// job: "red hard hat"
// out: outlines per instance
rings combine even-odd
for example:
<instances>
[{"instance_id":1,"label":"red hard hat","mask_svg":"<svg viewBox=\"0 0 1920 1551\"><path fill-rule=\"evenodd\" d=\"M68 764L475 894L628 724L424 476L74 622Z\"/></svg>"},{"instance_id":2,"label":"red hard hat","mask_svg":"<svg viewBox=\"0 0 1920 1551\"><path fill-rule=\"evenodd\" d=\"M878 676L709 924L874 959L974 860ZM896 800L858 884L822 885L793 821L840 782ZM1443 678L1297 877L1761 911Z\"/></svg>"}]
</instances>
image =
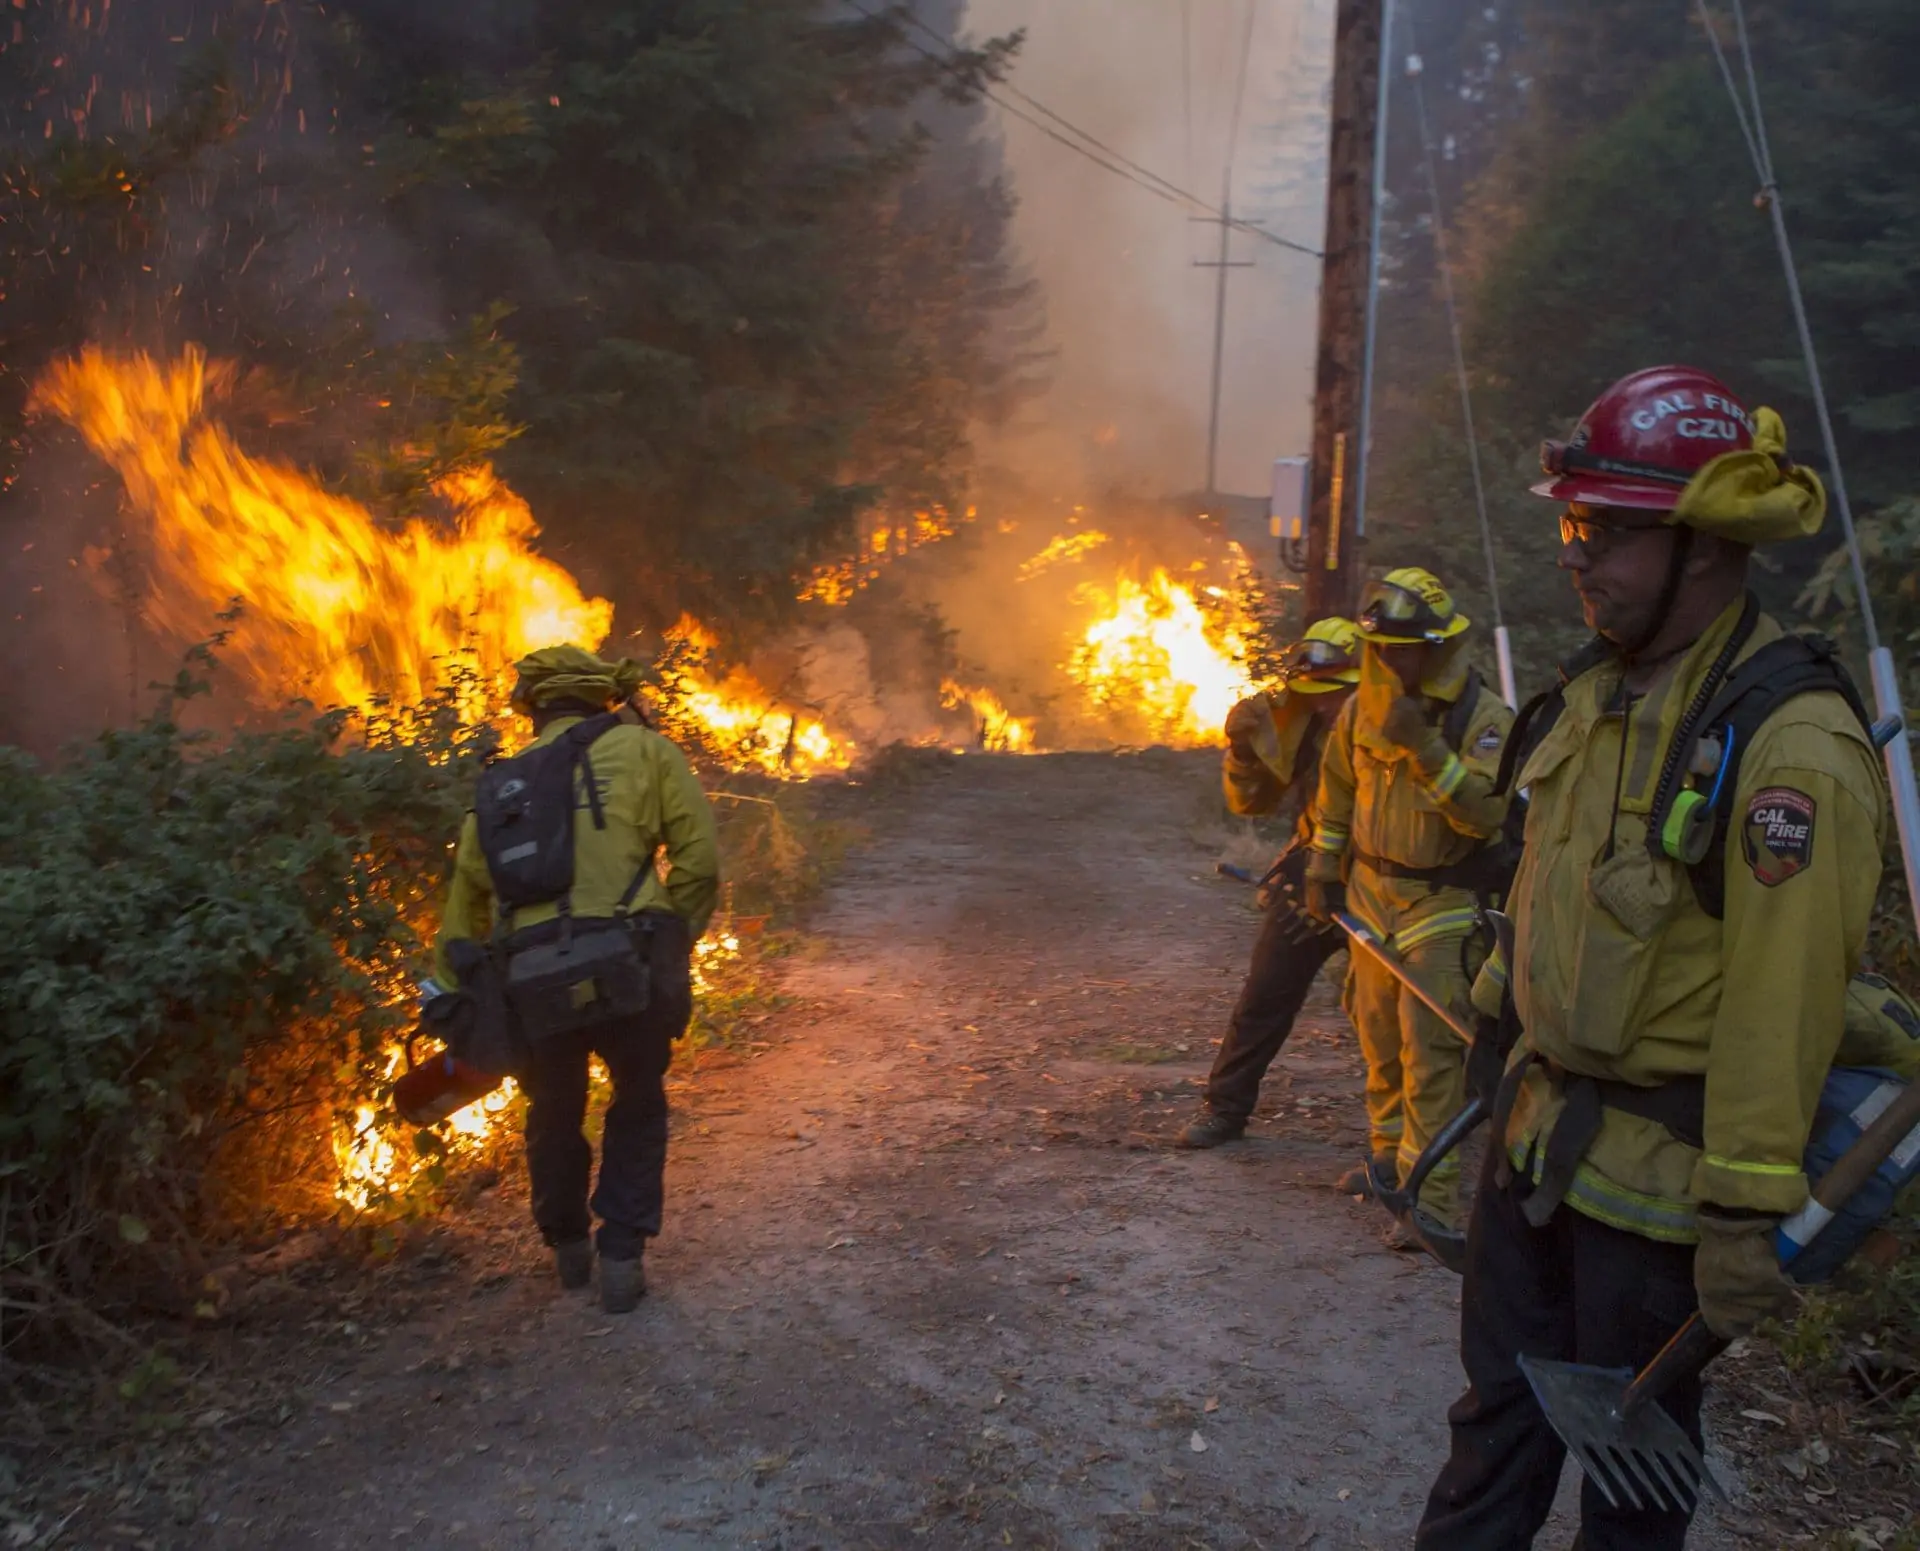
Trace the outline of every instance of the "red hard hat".
<instances>
[{"instance_id":1,"label":"red hard hat","mask_svg":"<svg viewBox=\"0 0 1920 1551\"><path fill-rule=\"evenodd\" d=\"M1615 382L1584 412L1569 441L1542 443L1542 467L1552 477L1532 487L1534 493L1560 501L1655 510L1672 510L1695 473L1719 455L1753 447L1753 422L1746 408L1718 378L1692 367L1670 365L1639 370Z\"/></svg>"}]
</instances>

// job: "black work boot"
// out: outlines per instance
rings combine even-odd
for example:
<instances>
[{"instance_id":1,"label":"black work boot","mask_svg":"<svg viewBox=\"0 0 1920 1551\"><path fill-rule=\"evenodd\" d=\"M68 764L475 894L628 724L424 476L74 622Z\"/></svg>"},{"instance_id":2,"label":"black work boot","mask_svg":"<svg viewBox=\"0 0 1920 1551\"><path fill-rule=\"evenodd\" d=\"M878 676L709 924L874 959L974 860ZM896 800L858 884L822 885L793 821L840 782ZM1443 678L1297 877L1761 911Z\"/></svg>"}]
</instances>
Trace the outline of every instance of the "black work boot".
<instances>
[{"instance_id":1,"label":"black work boot","mask_svg":"<svg viewBox=\"0 0 1920 1551\"><path fill-rule=\"evenodd\" d=\"M626 1313L634 1309L646 1291L642 1259L638 1254L629 1259L611 1258L603 1254L600 1260L600 1291L603 1310L610 1314Z\"/></svg>"},{"instance_id":2,"label":"black work boot","mask_svg":"<svg viewBox=\"0 0 1920 1551\"><path fill-rule=\"evenodd\" d=\"M561 1287L570 1291L585 1288L591 1282L593 1266L593 1247L590 1239L584 1238L554 1246L553 1252L555 1268Z\"/></svg>"},{"instance_id":3,"label":"black work boot","mask_svg":"<svg viewBox=\"0 0 1920 1551\"><path fill-rule=\"evenodd\" d=\"M1190 1123L1179 1137L1179 1146L1190 1149L1210 1149L1241 1139L1245 1133L1247 1123L1245 1119L1208 1111Z\"/></svg>"},{"instance_id":4,"label":"black work boot","mask_svg":"<svg viewBox=\"0 0 1920 1551\"><path fill-rule=\"evenodd\" d=\"M1397 1160L1393 1155L1379 1155L1352 1167L1335 1182L1335 1188L1340 1194L1377 1198L1383 1191L1395 1189L1398 1185Z\"/></svg>"}]
</instances>

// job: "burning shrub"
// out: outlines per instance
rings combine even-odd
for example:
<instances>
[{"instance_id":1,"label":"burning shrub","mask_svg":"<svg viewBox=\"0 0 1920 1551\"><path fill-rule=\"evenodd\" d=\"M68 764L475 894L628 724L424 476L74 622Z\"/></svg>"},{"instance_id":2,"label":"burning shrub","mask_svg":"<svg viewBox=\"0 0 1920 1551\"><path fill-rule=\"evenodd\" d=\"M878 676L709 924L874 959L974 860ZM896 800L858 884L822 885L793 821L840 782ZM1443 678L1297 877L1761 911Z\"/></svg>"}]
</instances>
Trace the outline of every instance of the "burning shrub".
<instances>
[{"instance_id":1,"label":"burning shrub","mask_svg":"<svg viewBox=\"0 0 1920 1551\"><path fill-rule=\"evenodd\" d=\"M8 1350L26 1336L104 1327L104 1315L140 1305L186 1312L208 1296L206 1247L236 1233L307 1212L332 1194L332 1126L381 1087L394 1035L406 1015L409 961L471 783L475 741L452 714L453 696L399 720L337 713L217 742L181 728L180 704L202 687L185 671L150 719L131 731L108 733L53 770L13 750L0 750L0 1298Z\"/></svg>"}]
</instances>

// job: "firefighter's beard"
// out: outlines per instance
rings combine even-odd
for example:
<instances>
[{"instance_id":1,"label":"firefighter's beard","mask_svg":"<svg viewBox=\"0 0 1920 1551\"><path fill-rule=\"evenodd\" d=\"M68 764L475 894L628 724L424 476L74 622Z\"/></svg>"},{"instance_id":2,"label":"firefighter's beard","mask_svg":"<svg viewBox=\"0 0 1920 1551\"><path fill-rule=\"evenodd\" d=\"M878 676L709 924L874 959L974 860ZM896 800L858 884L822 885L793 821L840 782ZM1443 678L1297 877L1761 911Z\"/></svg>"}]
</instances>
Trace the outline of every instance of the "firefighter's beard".
<instances>
[{"instance_id":1,"label":"firefighter's beard","mask_svg":"<svg viewBox=\"0 0 1920 1551\"><path fill-rule=\"evenodd\" d=\"M1657 626L1663 599L1658 595L1649 598L1623 600L1604 590L1590 590L1576 583L1581 603L1584 622L1589 630L1604 637L1616 646L1627 648L1642 643Z\"/></svg>"}]
</instances>

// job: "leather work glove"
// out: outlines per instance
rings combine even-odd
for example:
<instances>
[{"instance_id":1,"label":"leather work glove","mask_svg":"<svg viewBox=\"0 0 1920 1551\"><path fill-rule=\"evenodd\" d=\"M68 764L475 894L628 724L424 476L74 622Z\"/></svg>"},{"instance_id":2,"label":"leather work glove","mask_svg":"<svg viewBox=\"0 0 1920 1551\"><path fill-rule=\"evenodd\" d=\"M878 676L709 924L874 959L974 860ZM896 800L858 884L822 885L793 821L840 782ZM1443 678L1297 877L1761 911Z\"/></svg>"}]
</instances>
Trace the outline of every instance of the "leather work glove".
<instances>
[{"instance_id":1,"label":"leather work glove","mask_svg":"<svg viewBox=\"0 0 1920 1551\"><path fill-rule=\"evenodd\" d=\"M1308 915L1321 922L1331 923L1335 914L1346 910L1346 888L1344 883L1338 880L1310 878L1306 881L1303 908Z\"/></svg>"},{"instance_id":2,"label":"leather work glove","mask_svg":"<svg viewBox=\"0 0 1920 1551\"><path fill-rule=\"evenodd\" d=\"M1223 729L1229 748L1236 758L1247 763L1255 762L1258 757L1254 740L1261 728L1272 716L1265 696L1250 696L1237 702L1228 713Z\"/></svg>"},{"instance_id":3,"label":"leather work glove","mask_svg":"<svg viewBox=\"0 0 1920 1551\"><path fill-rule=\"evenodd\" d=\"M1703 1204L1697 1215L1700 1238L1693 1267L1696 1292L1703 1320L1714 1334L1728 1341L1747 1334L1765 1319L1783 1317L1797 1305L1793 1290L1779 1267L1774 1242L1779 1218L1765 1214L1731 1214Z\"/></svg>"},{"instance_id":4,"label":"leather work glove","mask_svg":"<svg viewBox=\"0 0 1920 1551\"><path fill-rule=\"evenodd\" d=\"M1391 703L1382 721L1380 733L1385 740L1397 747L1413 751L1419 751L1436 731L1430 723L1422 700L1415 696L1401 695Z\"/></svg>"}]
</instances>

